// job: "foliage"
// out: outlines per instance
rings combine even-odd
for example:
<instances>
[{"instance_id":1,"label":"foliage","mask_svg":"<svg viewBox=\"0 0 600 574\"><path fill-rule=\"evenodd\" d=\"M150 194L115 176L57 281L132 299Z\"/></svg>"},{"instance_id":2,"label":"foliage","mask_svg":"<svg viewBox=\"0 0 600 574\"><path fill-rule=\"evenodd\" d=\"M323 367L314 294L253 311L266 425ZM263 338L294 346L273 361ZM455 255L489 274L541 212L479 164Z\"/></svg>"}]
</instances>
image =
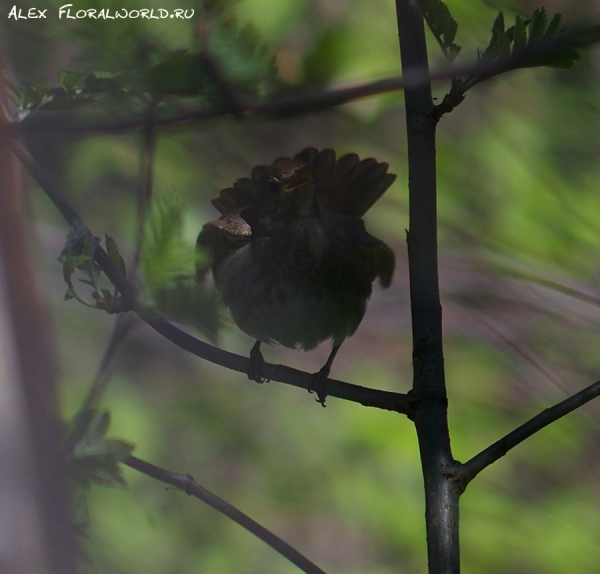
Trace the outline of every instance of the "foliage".
<instances>
[{"instance_id":1,"label":"foliage","mask_svg":"<svg viewBox=\"0 0 600 574\"><path fill-rule=\"evenodd\" d=\"M103 310L110 314L122 312L127 309L121 296L116 288L111 291L101 286L100 281L102 271L94 259L95 248L99 240L91 236L86 228L77 222L72 227L67 238L67 242L58 259L63 265L63 278L68 287L64 299L66 301L74 299L86 306ZM126 273L125 264L114 239L106 235L106 245L108 254L124 276ZM72 277L75 271L80 271L87 279L79 279L80 282L92 288L92 296L94 303L89 302L79 295L73 283Z\"/></svg>"},{"instance_id":2,"label":"foliage","mask_svg":"<svg viewBox=\"0 0 600 574\"><path fill-rule=\"evenodd\" d=\"M117 108L122 116L125 110L131 114L142 115L151 113L159 117L169 117L185 106L188 111L193 103L199 109L228 109L236 104L230 99L257 93L265 88L275 74L273 59L266 46L260 42L255 32L248 26L240 27L231 15L223 11L216 11L210 14L202 47L194 50L184 49L171 50L155 46L149 48L143 60L137 60L129 69L98 70L82 73L70 70L61 70L58 75L59 85L53 88L44 82L33 86L9 84L12 100L18 109L21 120L35 110L72 110L95 104L97 110L106 112L105 122Z\"/></svg>"},{"instance_id":3,"label":"foliage","mask_svg":"<svg viewBox=\"0 0 600 574\"><path fill-rule=\"evenodd\" d=\"M107 486L124 486L125 482L120 463L130 455L135 446L125 441L105 438L110 422L110 415L107 411L100 413L93 410L87 410L77 415L72 422L69 436L66 441L67 459L67 469L70 480L79 487L89 488L93 482Z\"/></svg>"},{"instance_id":4,"label":"foliage","mask_svg":"<svg viewBox=\"0 0 600 574\"><path fill-rule=\"evenodd\" d=\"M595 292L600 246L598 235L598 95L592 69L583 67L589 77L567 85L562 71L547 69L524 76L515 74L470 95L448 122L440 122L439 167L443 290L452 429L457 457L463 460L534 413L588 381L600 366L588 349L597 347L600 320L594 310L538 286L484 270L487 257L505 258L582 290ZM335 572L423 571L422 500L418 456L409 424L387 415L332 402L325 417L309 398L271 384L257 388L190 360L141 330L130 339L106 396L116 433L136 442L144 456L162 465L187 471L219 494L261 514ZM598 504L594 446L598 441L597 410L578 415L514 453L470 487L463 509L464 567L471 571L563 573L568 568L591 574L598 568ZM90 490L93 555L102 571L286 571L279 561L227 522L138 475L129 474L129 492ZM306 144L331 146L390 158L395 172L404 172L398 134L398 97L390 96L368 103L370 125L360 121L360 103L322 115L256 126L231 122L194 129L178 147L167 140L157 159L183 178L201 180L186 199L197 229L207 217L203 207L216 191L247 171L247 163L266 162L275 154L299 151ZM15 88L21 111L49 110L55 98L64 109L88 112L96 105L127 103L125 117L159 100L159 113L176 114L190 102L210 108L222 105L219 85L192 68L202 53L196 46L153 47L141 62L135 50L123 49L126 70L102 61L107 49L98 33L77 44L95 57L94 73L66 64L56 87ZM327 69L331 83L355 74L383 74L380 61L397 60L395 24L387 15L388 3L349 3L341 13L318 12L324 31L313 38L315 7L294 2L294 20L276 27L281 36L273 50L309 74ZM390 292L395 311L375 293L369 310L372 323L362 326L334 373L384 388L404 390L410 377L406 306L408 287L401 272ZM185 226L168 199L161 195L149 210L145 251L154 254L141 265L148 296L160 305L161 284L176 295L179 277L193 277L192 248L185 248ZM83 378L95 370L102 342L109 336L101 314L69 313L56 309L63 362L70 366L62 389L66 410L77 408ZM471 19L459 17L461 39L472 34L483 47L479 71L501 64L501 53L526 64L550 30L563 46L577 48L576 38L535 16L509 27L497 16L491 41L483 40ZM106 229L108 220L118 238L136 227L127 190L111 195L95 184L76 191L93 228ZM89 436L91 463L82 455L81 484L89 484L95 473L118 484L114 467L120 455L104 444L103 415L96 414L80 425ZM369 223L370 228L385 220L403 269L404 190L398 184ZM96 287L90 242L74 242L62 266L73 286L75 274L83 273L87 286L104 296L101 286ZM436 16L437 2L430 2L427 21L449 54L458 54L453 19ZM272 349L273 359L311 369L311 357ZM110 185L119 172L92 154L88 161ZM246 81L225 63L218 74L242 90ZM225 329L226 345L246 351L249 341ZM249 94L262 91L270 76L255 72ZM386 357L379 329L394 339L395 358ZM57 228L39 200L35 211L52 231ZM99 144L107 150L132 144L116 137ZM496 17L479 4L469 8L482 20ZM535 65L554 66L549 51ZM561 49L557 62L568 62L569 51ZM51 284L53 269L44 269L44 281ZM66 173L78 167L64 161Z\"/></svg>"},{"instance_id":5,"label":"foliage","mask_svg":"<svg viewBox=\"0 0 600 574\"><path fill-rule=\"evenodd\" d=\"M208 288L197 281L195 275L195 267L204 265L202 252L196 253L183 237L183 217L185 206L177 196L164 195L153 200L148 212L142 238L140 266L144 277L144 287L146 292L161 311L171 318L192 324L202 329L211 339L215 338L218 327L217 307L215 297Z\"/></svg>"},{"instance_id":6,"label":"foliage","mask_svg":"<svg viewBox=\"0 0 600 574\"><path fill-rule=\"evenodd\" d=\"M446 4L440 0L419 0L419 4L424 18L446 57L450 62L454 61L462 48L454 43L458 29L458 23L452 16Z\"/></svg>"}]
</instances>

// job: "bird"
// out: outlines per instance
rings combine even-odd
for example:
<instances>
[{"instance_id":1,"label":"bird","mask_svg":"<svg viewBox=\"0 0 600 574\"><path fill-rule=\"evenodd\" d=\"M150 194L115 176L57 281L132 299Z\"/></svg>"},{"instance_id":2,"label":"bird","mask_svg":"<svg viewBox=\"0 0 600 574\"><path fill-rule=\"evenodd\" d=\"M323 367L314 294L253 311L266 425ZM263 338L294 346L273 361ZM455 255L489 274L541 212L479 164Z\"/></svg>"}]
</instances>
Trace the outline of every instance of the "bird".
<instances>
[{"instance_id":1,"label":"bird","mask_svg":"<svg viewBox=\"0 0 600 574\"><path fill-rule=\"evenodd\" d=\"M221 190L212 204L222 216L204 225L197 239L197 249L209 254L209 264L199 264L196 271L198 280L203 282L210 267L223 304L229 309L234 322L244 332L256 340L250 354L247 377L258 382L265 382L260 373L264 361L260 350L261 344L279 344L285 347L311 350L324 341L331 340L332 350L324 366L315 374L308 390L317 393L317 401L324 406L327 393L326 383L334 359L344 340L354 334L362 320L376 279L385 288L390 287L395 266L394 253L384 242L367 232L362 217L395 181L397 175L388 173L388 164L369 158L361 160L353 152L336 159L335 150L309 147L292 157L280 157L269 166L258 166L251 170L251 176L239 179L232 186Z\"/></svg>"}]
</instances>

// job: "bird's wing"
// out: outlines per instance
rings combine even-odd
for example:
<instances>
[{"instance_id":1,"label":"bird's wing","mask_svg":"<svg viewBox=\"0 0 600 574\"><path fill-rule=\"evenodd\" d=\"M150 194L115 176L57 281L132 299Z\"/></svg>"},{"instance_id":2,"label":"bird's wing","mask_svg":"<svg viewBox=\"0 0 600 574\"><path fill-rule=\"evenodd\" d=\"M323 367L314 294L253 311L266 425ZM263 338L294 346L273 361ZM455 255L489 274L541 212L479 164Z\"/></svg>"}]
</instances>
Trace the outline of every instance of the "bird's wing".
<instances>
[{"instance_id":1,"label":"bird's wing","mask_svg":"<svg viewBox=\"0 0 600 574\"><path fill-rule=\"evenodd\" d=\"M372 281L378 278L382 287L387 288L391 285L393 275L395 267L395 254L385 243L381 242L378 245L361 249L361 254L365 257L371 276Z\"/></svg>"},{"instance_id":2,"label":"bird's wing","mask_svg":"<svg viewBox=\"0 0 600 574\"><path fill-rule=\"evenodd\" d=\"M206 223L198 237L196 247L208 251L211 257L210 264L214 272L224 260L236 251L251 241L252 235L251 227L241 215L243 208L240 207L223 215L220 219ZM198 264L196 269L198 278L203 279L209 267L202 264Z\"/></svg>"},{"instance_id":3,"label":"bird's wing","mask_svg":"<svg viewBox=\"0 0 600 574\"><path fill-rule=\"evenodd\" d=\"M375 158L368 158L361 161L356 154L348 154L336 160L335 152L331 148L319 151L314 148L307 148L295 156L295 159L312 164L312 173L317 189L317 194L322 204L335 212L361 218L384 193L396 179L396 175L387 173L388 163L379 163Z\"/></svg>"},{"instance_id":4,"label":"bird's wing","mask_svg":"<svg viewBox=\"0 0 600 574\"><path fill-rule=\"evenodd\" d=\"M341 214L328 210L328 218L334 229L338 239L361 257L369 272L371 282L378 278L381 285L385 288L390 287L395 267L395 254L384 242L368 233L362 220L354 217Z\"/></svg>"},{"instance_id":5,"label":"bird's wing","mask_svg":"<svg viewBox=\"0 0 600 574\"><path fill-rule=\"evenodd\" d=\"M226 214L231 211L256 204L259 196L259 192L265 181L264 174L269 170L269 166L258 166L252 169L251 178L242 178L237 180L232 187L226 188L219 192L219 197L215 199L210 203L222 214Z\"/></svg>"}]
</instances>

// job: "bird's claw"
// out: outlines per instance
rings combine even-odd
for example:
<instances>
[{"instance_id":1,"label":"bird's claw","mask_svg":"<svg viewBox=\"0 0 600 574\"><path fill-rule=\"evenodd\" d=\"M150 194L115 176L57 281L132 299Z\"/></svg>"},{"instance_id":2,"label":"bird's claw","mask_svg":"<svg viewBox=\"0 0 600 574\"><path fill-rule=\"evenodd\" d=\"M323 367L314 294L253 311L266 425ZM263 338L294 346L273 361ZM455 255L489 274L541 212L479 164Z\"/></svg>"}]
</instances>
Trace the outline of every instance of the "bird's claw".
<instances>
[{"instance_id":1,"label":"bird's claw","mask_svg":"<svg viewBox=\"0 0 600 574\"><path fill-rule=\"evenodd\" d=\"M325 365L321 370L312 375L308 388L308 393L316 393L317 397L316 401L326 408L326 399L328 395L327 388L327 380L329 375L330 369L329 365Z\"/></svg>"},{"instance_id":2,"label":"bird's claw","mask_svg":"<svg viewBox=\"0 0 600 574\"><path fill-rule=\"evenodd\" d=\"M262 383L269 382L269 379L261 377L262 368L265 362L262 354L260 350L260 341L258 341L251 350L249 360L247 366L247 375L249 379L258 383Z\"/></svg>"}]
</instances>

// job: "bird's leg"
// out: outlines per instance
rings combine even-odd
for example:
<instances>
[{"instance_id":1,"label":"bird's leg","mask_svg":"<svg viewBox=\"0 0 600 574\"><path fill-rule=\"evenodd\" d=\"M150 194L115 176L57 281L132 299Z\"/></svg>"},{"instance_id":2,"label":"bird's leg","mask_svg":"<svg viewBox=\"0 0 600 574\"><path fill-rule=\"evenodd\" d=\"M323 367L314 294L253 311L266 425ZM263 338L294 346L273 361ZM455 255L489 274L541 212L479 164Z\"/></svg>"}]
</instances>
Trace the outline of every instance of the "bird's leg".
<instances>
[{"instance_id":1,"label":"bird's leg","mask_svg":"<svg viewBox=\"0 0 600 574\"><path fill-rule=\"evenodd\" d=\"M309 393L315 392L317 395L317 400L324 408L327 395L327 381L332 364L341 346L341 343L333 347L328 359L324 366L316 373L312 375L312 379L308 389Z\"/></svg>"},{"instance_id":2,"label":"bird's leg","mask_svg":"<svg viewBox=\"0 0 600 574\"><path fill-rule=\"evenodd\" d=\"M262 378L261 373L262 367L264 363L264 359L260 349L261 341L257 340L251 350L247 370L247 375L249 379L259 383L269 382L267 378Z\"/></svg>"}]
</instances>

